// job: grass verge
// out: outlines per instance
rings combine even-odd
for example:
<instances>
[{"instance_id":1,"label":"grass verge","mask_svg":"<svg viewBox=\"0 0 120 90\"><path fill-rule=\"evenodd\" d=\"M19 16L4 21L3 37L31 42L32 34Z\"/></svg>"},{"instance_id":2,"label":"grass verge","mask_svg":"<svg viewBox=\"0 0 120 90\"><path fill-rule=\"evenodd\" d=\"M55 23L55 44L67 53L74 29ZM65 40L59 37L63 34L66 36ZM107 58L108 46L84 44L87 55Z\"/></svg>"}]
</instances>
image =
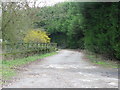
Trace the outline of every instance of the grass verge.
<instances>
[{"instance_id":1,"label":"grass verge","mask_svg":"<svg viewBox=\"0 0 120 90\"><path fill-rule=\"evenodd\" d=\"M120 68L120 65L118 61L116 60L112 60L106 59L99 55L94 54L89 52L87 52L85 56L89 59L92 63L97 64L101 66L109 67L114 68Z\"/></svg>"},{"instance_id":2,"label":"grass verge","mask_svg":"<svg viewBox=\"0 0 120 90\"><path fill-rule=\"evenodd\" d=\"M43 59L43 58L57 54L57 52L51 52L53 53L48 53L40 55L30 56L26 58L19 59L13 60L3 60L2 63L2 76L3 80L8 80L12 77L16 75L16 73L15 69L12 68L20 67L21 66L29 63L35 61L39 59Z\"/></svg>"}]
</instances>

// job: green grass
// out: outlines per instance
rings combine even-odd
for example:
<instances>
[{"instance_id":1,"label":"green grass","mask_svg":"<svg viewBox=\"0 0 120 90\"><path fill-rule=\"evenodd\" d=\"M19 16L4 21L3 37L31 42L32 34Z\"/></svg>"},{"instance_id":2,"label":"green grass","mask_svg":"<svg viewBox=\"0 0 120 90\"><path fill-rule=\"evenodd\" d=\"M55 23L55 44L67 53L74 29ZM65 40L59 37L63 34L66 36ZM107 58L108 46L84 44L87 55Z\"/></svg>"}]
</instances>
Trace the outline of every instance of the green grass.
<instances>
[{"instance_id":1,"label":"green grass","mask_svg":"<svg viewBox=\"0 0 120 90\"><path fill-rule=\"evenodd\" d=\"M119 67L118 63L114 62L116 61L104 60L103 58L97 57L94 55L86 55L87 57L92 63L97 64L102 66L114 68L118 68Z\"/></svg>"},{"instance_id":2,"label":"green grass","mask_svg":"<svg viewBox=\"0 0 120 90\"><path fill-rule=\"evenodd\" d=\"M50 56L57 54L57 52L51 52L53 53L49 53L40 55L30 56L26 58L19 59L13 60L3 60L2 63L2 76L4 80L7 80L16 75L16 71L12 68L15 68L29 63L37 60L40 59Z\"/></svg>"}]
</instances>

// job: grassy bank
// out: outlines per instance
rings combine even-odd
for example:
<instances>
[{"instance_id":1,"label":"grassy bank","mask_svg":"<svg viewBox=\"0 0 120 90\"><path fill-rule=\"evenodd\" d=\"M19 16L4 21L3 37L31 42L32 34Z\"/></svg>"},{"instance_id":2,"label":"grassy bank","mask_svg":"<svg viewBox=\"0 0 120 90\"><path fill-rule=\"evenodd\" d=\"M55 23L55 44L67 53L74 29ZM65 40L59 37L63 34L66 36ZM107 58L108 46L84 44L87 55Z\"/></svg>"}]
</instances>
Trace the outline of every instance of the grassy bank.
<instances>
[{"instance_id":1,"label":"grassy bank","mask_svg":"<svg viewBox=\"0 0 120 90\"><path fill-rule=\"evenodd\" d=\"M26 58L13 60L3 60L2 63L2 74L3 80L8 80L12 77L16 75L16 71L15 68L25 65L29 63L37 60L40 59L50 56L57 54L57 52L51 52L53 53L49 53L40 55L30 56Z\"/></svg>"},{"instance_id":2,"label":"grassy bank","mask_svg":"<svg viewBox=\"0 0 120 90\"><path fill-rule=\"evenodd\" d=\"M85 51L85 55L92 63L97 64L101 66L109 67L114 68L118 68L120 65L119 66L119 61L115 60L110 60L101 56L102 55L98 55L94 53L92 53L87 51L86 53Z\"/></svg>"}]
</instances>

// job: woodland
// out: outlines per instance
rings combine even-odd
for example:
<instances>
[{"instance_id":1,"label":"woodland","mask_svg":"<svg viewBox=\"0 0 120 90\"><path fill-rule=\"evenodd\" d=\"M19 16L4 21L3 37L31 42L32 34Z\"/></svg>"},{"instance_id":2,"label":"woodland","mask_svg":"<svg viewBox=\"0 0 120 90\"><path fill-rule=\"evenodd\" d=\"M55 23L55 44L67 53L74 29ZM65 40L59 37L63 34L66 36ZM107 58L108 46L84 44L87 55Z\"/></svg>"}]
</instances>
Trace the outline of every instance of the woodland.
<instances>
[{"instance_id":1,"label":"woodland","mask_svg":"<svg viewBox=\"0 0 120 90\"><path fill-rule=\"evenodd\" d=\"M3 42L24 42L22 43L29 42L33 42L48 43L52 42L53 43L57 43L59 49L60 48L79 49L83 49L88 50L92 52L106 56L110 58L120 59L120 33L118 15L119 17L119 12L118 3L112 2L111 3L105 2L69 2L59 3L52 6L38 7L31 7L26 3L18 3L12 2L10 3L3 3L2 7L2 36Z\"/></svg>"}]
</instances>

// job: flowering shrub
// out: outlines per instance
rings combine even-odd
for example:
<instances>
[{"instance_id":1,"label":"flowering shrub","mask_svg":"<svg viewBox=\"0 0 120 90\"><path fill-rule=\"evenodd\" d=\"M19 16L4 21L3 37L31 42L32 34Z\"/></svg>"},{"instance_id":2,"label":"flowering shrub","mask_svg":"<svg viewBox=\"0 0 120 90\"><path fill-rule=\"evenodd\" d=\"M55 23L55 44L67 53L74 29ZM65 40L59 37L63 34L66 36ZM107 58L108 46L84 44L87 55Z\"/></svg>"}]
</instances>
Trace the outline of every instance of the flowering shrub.
<instances>
[{"instance_id":1,"label":"flowering shrub","mask_svg":"<svg viewBox=\"0 0 120 90\"><path fill-rule=\"evenodd\" d=\"M46 43L50 43L50 38L49 38L47 33L45 31L39 30L30 30L26 35L24 38L24 42L28 43L29 42L33 42Z\"/></svg>"}]
</instances>

